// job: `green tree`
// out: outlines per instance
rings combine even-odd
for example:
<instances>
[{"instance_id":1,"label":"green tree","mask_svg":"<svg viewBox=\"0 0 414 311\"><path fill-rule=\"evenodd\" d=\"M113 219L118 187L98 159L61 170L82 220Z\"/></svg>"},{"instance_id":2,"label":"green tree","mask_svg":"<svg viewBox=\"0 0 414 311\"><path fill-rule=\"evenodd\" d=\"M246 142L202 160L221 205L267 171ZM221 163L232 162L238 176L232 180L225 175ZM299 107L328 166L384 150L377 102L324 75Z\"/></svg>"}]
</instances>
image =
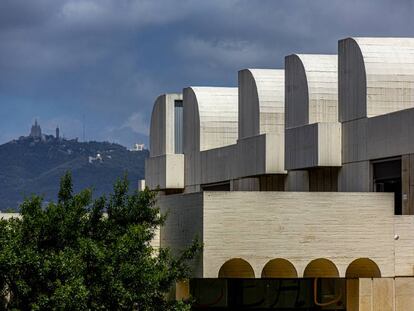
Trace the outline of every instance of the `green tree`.
<instances>
[{"instance_id":1,"label":"green tree","mask_svg":"<svg viewBox=\"0 0 414 311\"><path fill-rule=\"evenodd\" d=\"M68 172L61 180L57 203L51 203L44 207L41 197L35 196L21 204L21 219L0 220L0 308L14 310L189 310L189 305L183 302L169 301L166 294L175 282L189 277L190 271L188 262L194 259L201 246L196 241L179 256L173 256L168 249L155 250L150 244L157 227L163 224L165 218L155 206L156 200L156 193L146 190L129 194L127 178L117 182L114 187L114 193L107 198L101 197L93 201L91 190L87 189L77 194L73 193L71 176Z\"/></svg>"}]
</instances>

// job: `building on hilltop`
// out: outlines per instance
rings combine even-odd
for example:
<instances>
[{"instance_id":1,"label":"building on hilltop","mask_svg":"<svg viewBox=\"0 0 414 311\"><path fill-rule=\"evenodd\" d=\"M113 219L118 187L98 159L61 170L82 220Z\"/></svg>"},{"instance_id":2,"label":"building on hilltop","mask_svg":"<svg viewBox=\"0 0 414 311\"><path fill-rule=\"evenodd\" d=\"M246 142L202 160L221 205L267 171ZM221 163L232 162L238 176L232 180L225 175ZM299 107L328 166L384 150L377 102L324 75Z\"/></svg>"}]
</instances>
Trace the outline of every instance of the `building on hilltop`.
<instances>
[{"instance_id":1,"label":"building on hilltop","mask_svg":"<svg viewBox=\"0 0 414 311\"><path fill-rule=\"evenodd\" d=\"M243 310L249 308L264 310L369 310L409 311L414 305L414 38L347 38L339 41L337 55L317 55L293 54L285 57L285 69L246 69L238 71L238 88L188 87L180 94L164 94L156 99L152 113L150 131L150 157L146 160L145 184L151 189L160 189L158 207L169 216L154 241L155 246L167 247L177 253L198 237L204 245L199 259L193 262L193 275L188 281L177 283L176 298L187 297L190 293L195 300L194 310Z\"/></svg>"},{"instance_id":2,"label":"building on hilltop","mask_svg":"<svg viewBox=\"0 0 414 311\"><path fill-rule=\"evenodd\" d=\"M41 139L42 137L42 133L40 125L38 125L37 120L36 118L34 126L32 125L29 137Z\"/></svg>"},{"instance_id":3,"label":"building on hilltop","mask_svg":"<svg viewBox=\"0 0 414 311\"><path fill-rule=\"evenodd\" d=\"M142 144L136 143L133 145L133 149L130 150L132 151L141 151L145 150L145 144Z\"/></svg>"},{"instance_id":4,"label":"building on hilltop","mask_svg":"<svg viewBox=\"0 0 414 311\"><path fill-rule=\"evenodd\" d=\"M58 125L56 128L56 133L55 137L58 141L60 138L60 130Z\"/></svg>"}]
</instances>

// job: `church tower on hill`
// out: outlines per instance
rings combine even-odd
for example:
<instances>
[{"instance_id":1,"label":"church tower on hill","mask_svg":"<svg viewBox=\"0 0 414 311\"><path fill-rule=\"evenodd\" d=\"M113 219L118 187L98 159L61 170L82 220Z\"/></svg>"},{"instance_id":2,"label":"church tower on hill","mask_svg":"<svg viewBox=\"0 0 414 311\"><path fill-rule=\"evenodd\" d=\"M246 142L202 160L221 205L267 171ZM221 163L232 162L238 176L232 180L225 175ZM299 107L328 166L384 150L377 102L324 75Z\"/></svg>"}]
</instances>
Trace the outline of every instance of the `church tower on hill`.
<instances>
[{"instance_id":1,"label":"church tower on hill","mask_svg":"<svg viewBox=\"0 0 414 311\"><path fill-rule=\"evenodd\" d=\"M42 133L40 125L38 125L37 120L36 118L34 126L32 124L30 135L28 136L35 138L40 138L42 137Z\"/></svg>"}]
</instances>

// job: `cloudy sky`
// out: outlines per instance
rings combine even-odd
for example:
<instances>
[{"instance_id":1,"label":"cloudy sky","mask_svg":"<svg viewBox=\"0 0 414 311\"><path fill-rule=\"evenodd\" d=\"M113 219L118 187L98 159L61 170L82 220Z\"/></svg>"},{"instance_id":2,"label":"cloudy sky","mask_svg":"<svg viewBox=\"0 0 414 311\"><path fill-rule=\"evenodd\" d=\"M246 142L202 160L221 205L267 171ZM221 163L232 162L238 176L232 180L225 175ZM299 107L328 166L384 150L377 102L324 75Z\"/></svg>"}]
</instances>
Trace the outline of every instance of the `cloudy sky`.
<instances>
[{"instance_id":1,"label":"cloudy sky","mask_svg":"<svg viewBox=\"0 0 414 311\"><path fill-rule=\"evenodd\" d=\"M57 124L67 138L82 137L83 119L86 125L86 139L114 141L128 146L135 142L147 141L149 119L153 101L159 93L180 91L184 86L199 85L235 86L237 82L237 70L248 67L279 68L283 66L284 56L294 52L309 53L336 53L338 39L350 36L414 36L414 2L410 0L255 0L54 0L0 0L0 144L28 133L32 122L37 118L46 133L52 133Z\"/></svg>"}]
</instances>

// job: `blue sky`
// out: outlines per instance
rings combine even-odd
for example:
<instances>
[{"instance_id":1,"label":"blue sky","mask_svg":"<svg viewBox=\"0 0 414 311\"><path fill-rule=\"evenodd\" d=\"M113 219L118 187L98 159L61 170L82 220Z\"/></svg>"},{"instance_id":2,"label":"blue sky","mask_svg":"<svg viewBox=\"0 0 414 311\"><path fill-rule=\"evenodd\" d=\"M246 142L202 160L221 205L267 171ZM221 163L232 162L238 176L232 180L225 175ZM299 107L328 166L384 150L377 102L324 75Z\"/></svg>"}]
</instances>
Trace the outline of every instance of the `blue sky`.
<instances>
[{"instance_id":1,"label":"blue sky","mask_svg":"<svg viewBox=\"0 0 414 311\"><path fill-rule=\"evenodd\" d=\"M52 133L57 124L67 138L82 137L82 123L85 118L87 140L104 140L118 142L128 147L135 142L147 142L150 114L154 99L161 93L178 91L191 85L237 86L237 70L244 68L282 68L284 56L293 53L336 53L338 39L350 36L399 36L414 37L414 6L411 0L340 0L255 0L168 0L0 0L0 144L28 133L31 125L36 117L45 132Z\"/></svg>"}]
</instances>

